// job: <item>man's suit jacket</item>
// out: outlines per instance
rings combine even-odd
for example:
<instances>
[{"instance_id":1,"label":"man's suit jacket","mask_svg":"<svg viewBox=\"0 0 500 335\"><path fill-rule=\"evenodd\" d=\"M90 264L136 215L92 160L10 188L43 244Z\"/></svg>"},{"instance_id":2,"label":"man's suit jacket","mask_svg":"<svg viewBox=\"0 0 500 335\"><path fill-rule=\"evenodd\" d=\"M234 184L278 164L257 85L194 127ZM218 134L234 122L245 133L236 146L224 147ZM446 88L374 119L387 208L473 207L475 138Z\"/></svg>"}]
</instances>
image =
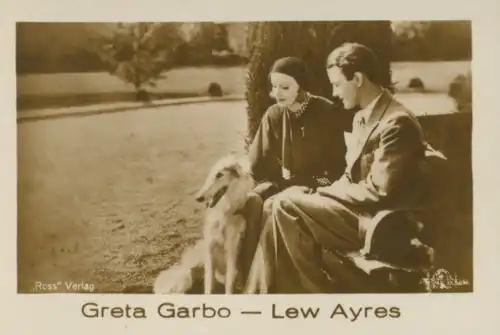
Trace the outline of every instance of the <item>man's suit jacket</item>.
<instances>
[{"instance_id":1,"label":"man's suit jacket","mask_svg":"<svg viewBox=\"0 0 500 335\"><path fill-rule=\"evenodd\" d=\"M334 198L348 206L357 208L363 215L371 216L382 210L402 209L416 207L424 191L425 165L425 153L427 145L424 139L422 130L416 117L393 97L388 91L384 91L365 123L364 129L353 129L352 140L348 144L347 167L341 179L330 186L318 189L318 193Z\"/></svg>"}]
</instances>

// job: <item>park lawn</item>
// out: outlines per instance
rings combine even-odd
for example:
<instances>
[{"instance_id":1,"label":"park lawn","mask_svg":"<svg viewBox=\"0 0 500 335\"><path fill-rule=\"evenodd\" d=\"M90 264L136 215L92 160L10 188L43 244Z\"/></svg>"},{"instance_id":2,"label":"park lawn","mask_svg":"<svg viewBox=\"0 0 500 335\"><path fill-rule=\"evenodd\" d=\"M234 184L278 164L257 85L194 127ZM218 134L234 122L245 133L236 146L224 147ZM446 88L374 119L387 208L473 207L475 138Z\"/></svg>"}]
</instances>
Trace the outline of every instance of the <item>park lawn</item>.
<instances>
[{"instance_id":1,"label":"park lawn","mask_svg":"<svg viewBox=\"0 0 500 335\"><path fill-rule=\"evenodd\" d=\"M18 76L18 93L17 104L20 111L39 108L62 107L126 101L135 101L134 87L107 73L60 73L56 74L33 74ZM159 80L155 88L147 88L153 100L203 96L207 96L209 84L215 82L221 86L225 95L240 95L244 94L245 69L241 67L226 67L222 68L210 67L189 67L174 69L166 73L166 79Z\"/></svg>"},{"instance_id":2,"label":"park lawn","mask_svg":"<svg viewBox=\"0 0 500 335\"><path fill-rule=\"evenodd\" d=\"M222 103L196 104L78 118L71 118L23 123L18 125L19 164L18 283L20 292L30 292L37 281L44 283L69 282L94 284L98 292L148 291L158 272L175 262L184 247L199 237L203 211L202 205L195 202L194 195L212 164L222 155L231 151L243 151L246 116L243 102Z\"/></svg>"},{"instance_id":3,"label":"park lawn","mask_svg":"<svg viewBox=\"0 0 500 335\"><path fill-rule=\"evenodd\" d=\"M465 74L471 70L471 61L451 61L449 62L394 62L391 64L392 80L395 84L396 89L400 91L405 91L410 80L415 77L420 78L424 84L426 92L442 92L447 93L451 81L459 74Z\"/></svg>"},{"instance_id":4,"label":"park lawn","mask_svg":"<svg viewBox=\"0 0 500 335\"><path fill-rule=\"evenodd\" d=\"M135 97L133 87L124 83L119 79L106 73L61 73L57 74L35 74L21 75L17 77L18 105L18 110L52 107L67 107L90 104L123 101L133 101ZM157 87L151 90L154 99L174 98L207 95L209 85L212 81L220 84L225 95L243 95L245 90L245 67L188 67L175 69L166 73L166 79L158 80ZM470 61L460 61L456 62L392 62L392 77L398 91L405 91L407 85L411 78L418 77L422 79L426 89L430 92L446 94L449 84L456 75L470 71Z\"/></svg>"}]
</instances>

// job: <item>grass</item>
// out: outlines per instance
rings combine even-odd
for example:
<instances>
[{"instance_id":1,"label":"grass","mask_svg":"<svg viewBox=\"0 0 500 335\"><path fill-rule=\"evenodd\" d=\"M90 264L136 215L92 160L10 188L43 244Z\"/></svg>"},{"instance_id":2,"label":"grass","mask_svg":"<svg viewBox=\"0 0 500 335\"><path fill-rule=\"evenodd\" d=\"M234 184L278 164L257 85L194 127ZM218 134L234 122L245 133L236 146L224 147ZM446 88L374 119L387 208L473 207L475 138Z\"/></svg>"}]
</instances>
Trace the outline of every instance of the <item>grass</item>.
<instances>
[{"instance_id":1,"label":"grass","mask_svg":"<svg viewBox=\"0 0 500 335\"><path fill-rule=\"evenodd\" d=\"M411 78L418 77L423 81L426 91L431 92L447 92L450 82L459 74L464 74L471 70L471 63L468 61L457 61L455 62L395 62L391 64L392 74L392 79L396 84L396 88L399 90L405 90Z\"/></svg>"},{"instance_id":2,"label":"grass","mask_svg":"<svg viewBox=\"0 0 500 335\"><path fill-rule=\"evenodd\" d=\"M18 104L18 110L52 107L68 107L78 105L123 101L130 101L134 99L134 91L132 86L124 83L119 79L106 73L62 73L58 74L36 74L17 76ZM245 69L241 67L217 68L204 67L200 68L181 68L168 71L166 79L159 81L157 87L151 91L154 99L206 95L210 82L216 82L220 84L225 94L243 94L245 89ZM410 79L417 76L422 79L428 93L438 94L442 97L446 95L449 84L457 74L467 72L470 68L470 62L464 61L460 62L397 62L392 64L393 77L397 90L401 92L407 91L406 87Z\"/></svg>"},{"instance_id":3,"label":"grass","mask_svg":"<svg viewBox=\"0 0 500 335\"><path fill-rule=\"evenodd\" d=\"M135 97L133 85L127 85L119 79L106 73L60 73L58 74L34 74L18 76L18 96L17 101L19 110L53 107L67 107L79 105L124 101L133 101ZM240 67L220 68L200 67L202 68L187 68L173 69L166 74L167 78L158 81L157 87L150 90L153 99L158 99L202 96L207 95L209 84L214 81L221 85L225 94L244 94L244 68Z\"/></svg>"},{"instance_id":4,"label":"grass","mask_svg":"<svg viewBox=\"0 0 500 335\"><path fill-rule=\"evenodd\" d=\"M148 290L158 272L173 264L185 246L199 237L202 207L192 199L211 165L225 152L242 150L246 121L243 103L224 103L196 104L82 118L71 118L19 124L18 128L19 160L19 219L18 223L19 269L19 292L31 292L36 282L49 283L70 281L94 284L98 292L121 292L133 290Z\"/></svg>"}]
</instances>

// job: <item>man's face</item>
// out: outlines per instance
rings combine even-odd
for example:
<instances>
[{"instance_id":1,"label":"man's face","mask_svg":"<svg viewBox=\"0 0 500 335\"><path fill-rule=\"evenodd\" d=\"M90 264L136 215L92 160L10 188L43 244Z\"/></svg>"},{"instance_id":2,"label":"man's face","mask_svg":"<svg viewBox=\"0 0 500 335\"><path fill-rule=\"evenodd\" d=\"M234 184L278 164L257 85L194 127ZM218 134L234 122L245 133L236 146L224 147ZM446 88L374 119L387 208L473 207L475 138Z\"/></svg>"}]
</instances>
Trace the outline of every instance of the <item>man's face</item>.
<instances>
[{"instance_id":1,"label":"man's face","mask_svg":"<svg viewBox=\"0 0 500 335\"><path fill-rule=\"evenodd\" d=\"M358 86L356 81L356 77L354 77L350 80L347 79L339 67L333 66L327 70L328 76L330 81L332 85L332 92L333 96L340 98L342 101L345 109L352 109L358 105Z\"/></svg>"}]
</instances>

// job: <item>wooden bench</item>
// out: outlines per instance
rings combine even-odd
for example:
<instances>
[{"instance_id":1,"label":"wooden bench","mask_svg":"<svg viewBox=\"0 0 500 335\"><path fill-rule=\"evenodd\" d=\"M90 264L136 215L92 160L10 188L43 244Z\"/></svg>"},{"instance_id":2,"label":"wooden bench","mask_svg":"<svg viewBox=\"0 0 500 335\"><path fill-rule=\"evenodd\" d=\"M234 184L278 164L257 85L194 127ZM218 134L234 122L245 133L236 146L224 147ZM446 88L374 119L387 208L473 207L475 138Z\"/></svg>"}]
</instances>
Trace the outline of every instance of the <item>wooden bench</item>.
<instances>
[{"instance_id":1,"label":"wooden bench","mask_svg":"<svg viewBox=\"0 0 500 335\"><path fill-rule=\"evenodd\" d=\"M431 182L428 186L428 191L420 209L391 211L387 210L379 212L372 218L360 219L360 228L364 237L364 245L362 249L354 252L342 252L323 249L323 272L334 281L339 280L343 292L350 293L392 293L429 292L425 282L434 267L435 252L433 248L422 242L420 235L425 225L426 211L433 211L432 206L443 190L443 185L436 185ZM436 180L436 174L445 173L445 163L446 158L442 156L430 155L428 159L429 172L434 175L428 180Z\"/></svg>"},{"instance_id":2,"label":"wooden bench","mask_svg":"<svg viewBox=\"0 0 500 335\"><path fill-rule=\"evenodd\" d=\"M335 251L323 249L323 271L333 280L338 279L341 285L341 291L347 293L395 293L426 292L424 279L433 268L434 252L433 248L425 245L418 238L418 232L413 229L407 229L406 225L414 224L420 226L418 221L399 221L403 213L392 212L388 211L370 221L373 231L366 235L365 244L361 250L352 252ZM385 245L390 247L384 250L384 244L389 238L393 239L393 243Z\"/></svg>"}]
</instances>

